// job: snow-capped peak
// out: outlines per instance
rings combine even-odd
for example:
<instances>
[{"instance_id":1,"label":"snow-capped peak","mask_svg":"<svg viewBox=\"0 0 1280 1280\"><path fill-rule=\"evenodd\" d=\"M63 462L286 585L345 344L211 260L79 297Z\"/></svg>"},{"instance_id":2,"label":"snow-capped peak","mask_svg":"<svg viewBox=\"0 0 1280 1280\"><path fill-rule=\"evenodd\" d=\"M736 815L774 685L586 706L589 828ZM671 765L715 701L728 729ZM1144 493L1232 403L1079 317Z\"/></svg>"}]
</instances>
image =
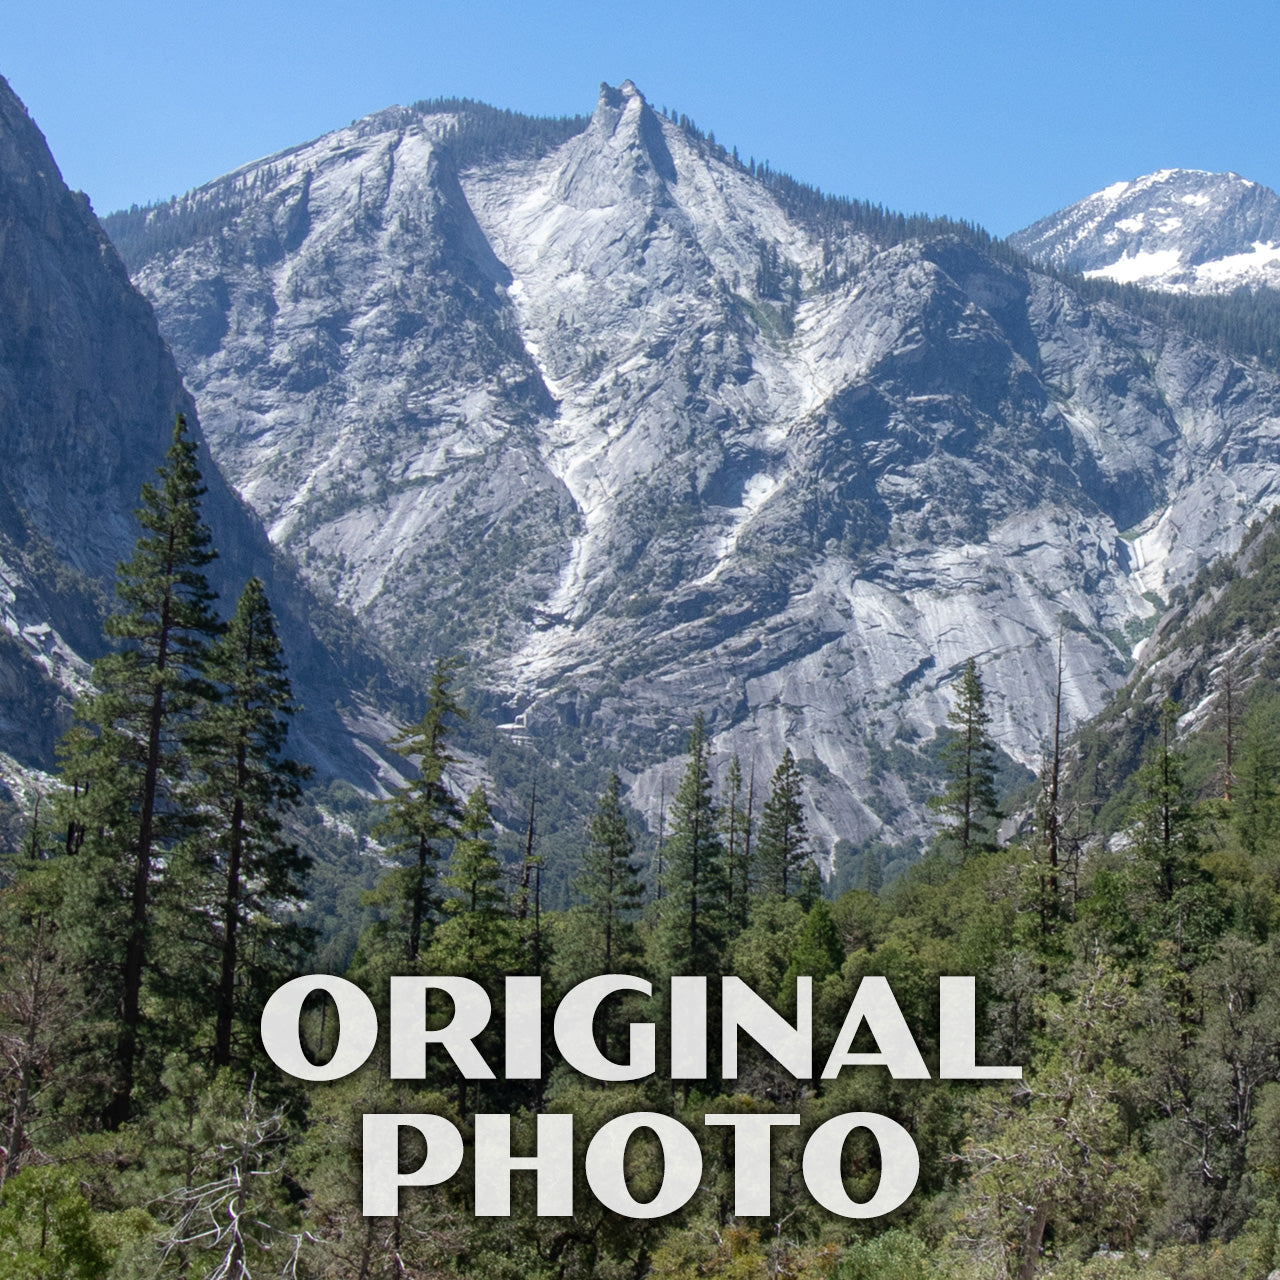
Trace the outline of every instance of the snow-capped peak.
<instances>
[{"instance_id":1,"label":"snow-capped peak","mask_svg":"<svg viewBox=\"0 0 1280 1280\"><path fill-rule=\"evenodd\" d=\"M1011 242L1034 259L1061 268L1162 289L1200 293L1227 291L1241 287L1280 287L1280 198L1271 190L1233 173L1217 173L1188 169L1162 169L1131 181L1118 182L1012 236Z\"/></svg>"}]
</instances>

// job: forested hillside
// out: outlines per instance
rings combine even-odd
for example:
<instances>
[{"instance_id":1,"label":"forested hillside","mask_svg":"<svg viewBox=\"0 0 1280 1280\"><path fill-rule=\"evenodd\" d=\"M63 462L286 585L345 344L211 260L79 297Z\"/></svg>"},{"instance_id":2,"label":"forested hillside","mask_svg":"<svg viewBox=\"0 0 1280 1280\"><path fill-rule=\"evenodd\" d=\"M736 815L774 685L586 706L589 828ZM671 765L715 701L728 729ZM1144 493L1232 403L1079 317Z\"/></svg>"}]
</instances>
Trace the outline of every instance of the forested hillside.
<instances>
[{"instance_id":1,"label":"forested hillside","mask_svg":"<svg viewBox=\"0 0 1280 1280\"><path fill-rule=\"evenodd\" d=\"M265 593L251 580L225 628L210 614L198 470L180 422L166 465L142 497L142 538L120 572L108 630L121 647L98 663L64 746L61 786L29 820L0 892L3 1130L0 1172L0 1258L11 1277L283 1274L314 1277L885 1277L1261 1277L1280 1261L1280 1004L1280 777L1269 637L1277 611L1275 524L1255 531L1235 566L1204 575L1155 638L1159 657L1103 726L1133 722L1134 773L1113 765L1109 810L1084 801L1073 744L1050 749L1030 829L1002 846L986 694L977 662L967 662L950 692L930 855L887 887L866 857L859 887L826 897L801 803L806 780L788 749L768 779L732 761L716 788L706 727L694 716L680 775L653 840L626 811L615 775L595 800L568 911L546 908L542 872L563 852L540 839L533 795L524 850L504 863L485 786L461 784L454 744L464 714L452 662L436 664L423 717L388 744L420 766L367 831L365 921L347 954L305 927L309 864L290 837L303 774L286 754L292 698ZM498 1064L507 975L540 977L546 1047L537 1078L465 1080L445 1055L427 1054L422 1078L390 1080L383 1036L366 1065L334 1083L302 1083L266 1058L256 1027L270 992L323 958L370 995L385 1033L389 976L454 975L483 984L496 1013L475 1047ZM608 1002L594 1023L598 1050L619 1061L628 1022L656 1019L660 1064L674 1052L666 1022L672 978L736 976L794 1022L812 988L814 1069L809 1074L743 1039L732 1071L720 1060L713 1000L708 1073L675 1082L660 1068L629 1083L603 1084L550 1051L552 1011L578 982L606 972L636 975L656 993ZM518 1142L531 1141L535 1117L573 1116L574 1216L538 1216L532 1174L515 1175L511 1217L477 1218L472 1164L443 1185L402 1190L397 1217L362 1214L363 1116L424 1113L456 1126L470 1144L480 1114L512 1114ZM804 1150L818 1126L852 1112L889 1116L909 1131L921 1163L913 1194L890 1215L853 1221L814 1202ZM605 1208L587 1192L587 1145L607 1121L638 1112L672 1116L699 1139L702 1174L684 1202L655 1219ZM976 1062L1021 1065L1021 1080L940 1079L940 978L976 977ZM735 1147L703 1116L750 1113L797 1119L773 1129L768 1213L735 1209ZM1216 736L1208 714L1187 758L1166 674L1178 654L1180 689L1195 692L1231 652L1240 740ZM861 1128L844 1146L844 1195L867 1203L881 1178L874 1140ZM628 1149L627 1193L643 1206L664 1182L659 1148L642 1141ZM303 1013L305 1053L323 1063L345 1031L323 999ZM913 1050L866 994L886 978ZM889 1069L913 1053L921 1071Z\"/></svg>"},{"instance_id":2,"label":"forested hillside","mask_svg":"<svg viewBox=\"0 0 1280 1280\"><path fill-rule=\"evenodd\" d=\"M25 764L0 791L0 1267L4 1277L434 1280L751 1277L917 1280L1263 1280L1280 1261L1280 517L1268 515L1280 473L1280 385L1270 296L1175 299L1040 272L976 227L829 197L725 146L629 84L603 88L593 116L540 121L451 98L383 112L110 225L192 379L215 454L309 583L308 595L216 472L150 314L6 87L0 173L31 272L5 274L6 472L0 476L0 748ZM274 991L317 973L356 984L378 1022L366 1063L314 1080L355 1032L327 997L307 999L292 1075L264 1048L260 1021ZM573 1213L541 1213L532 1171L515 1173L511 1214L476 1217L502 1177L473 1152L494 1118L513 1117L517 1153L572 1126ZM493 1012L473 1038L479 1073L429 1046L419 1071L395 1063L390 1032L444 1030L449 1002L393 1010L392 978L479 983ZM405 1131L403 1170L460 1149L457 1175L400 1191L399 1215L365 1210L366 1116L434 1116L434 1152ZM813 1192L808 1144L849 1114L891 1119L919 1154L916 1184L891 1213L857 1217L889 1178L867 1125L853 1126L824 1203ZM613 1208L592 1192L595 1135L636 1112L686 1132L682 1175L646 1134L616 1149ZM601 974L631 975L568 1052L557 1028L564 999ZM747 1002L734 978L760 998L727 1054L723 996ZM974 979L973 1042L956 1049L967 977ZM622 1068L654 1023L655 1069ZM32 299L79 302L40 324ZM667 1213L619 1210L671 1191ZM737 1159L750 1127L770 1145ZM130 400L152 372L157 403Z\"/></svg>"}]
</instances>

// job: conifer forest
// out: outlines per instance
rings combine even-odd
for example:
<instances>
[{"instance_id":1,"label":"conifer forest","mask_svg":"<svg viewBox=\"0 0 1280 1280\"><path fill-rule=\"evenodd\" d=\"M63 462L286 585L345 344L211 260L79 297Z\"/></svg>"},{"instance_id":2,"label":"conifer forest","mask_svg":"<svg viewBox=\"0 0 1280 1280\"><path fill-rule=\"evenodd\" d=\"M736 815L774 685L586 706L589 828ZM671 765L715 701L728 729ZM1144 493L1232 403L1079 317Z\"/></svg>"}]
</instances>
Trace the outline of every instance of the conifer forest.
<instances>
[{"instance_id":1,"label":"conifer forest","mask_svg":"<svg viewBox=\"0 0 1280 1280\"><path fill-rule=\"evenodd\" d=\"M307 910L313 858L304 852L307 771L288 757L291 687L263 583L251 579L232 608L214 600L204 570L218 553L202 520L196 451L179 417L166 463L140 496L137 550L119 569L109 640L62 744L59 784L32 811L4 871L0 988L3 1100L0 1140L0 1256L9 1277L877 1277L1251 1277L1280 1264L1280 706L1266 657L1237 674L1225 714L1188 739L1178 735L1179 705L1133 691L1123 734L1103 720L1073 739L1055 732L1036 786L1001 797L980 668L970 659L955 684L933 807L938 830L925 857L885 882L883 849L846 850L825 882L805 828L802 774L788 749L768 779L732 760L714 770L701 714L692 714L683 775L652 834L626 806L616 771L601 788L573 859L567 906L550 901L543 875L564 853L539 837L536 787L519 844L502 852L486 788L457 786L455 741L468 716L456 659L437 662L419 719L391 739L409 780L363 815L377 867L336 944L335 918ZM505 978L539 977L544 1023L570 989L606 973L653 983L603 1003L593 1022L599 1054L623 1061L631 1023L655 1021L661 1063L672 1051L665 993L673 977L738 978L793 1023L802 979L811 979L815 1064L843 1038L844 1069L804 1079L741 1033L731 1074L714 1052L705 1078L599 1082L544 1046L537 1078L467 1079L445 1054L429 1054L420 1079L392 1078L385 1044L390 977L459 975L484 986L496 1014L474 1039L482 1058L500 1063ZM472 1149L452 1180L401 1190L397 1216L362 1212L362 1120L369 1113L441 1115L469 1139L480 1115L511 1115L516 1149L531 1153L538 1117L572 1115L575 1184L592 1135L612 1119L636 1111L674 1117L700 1137L702 1174L685 1204L654 1219L617 1213L578 1189L572 1215L537 1213L533 1172L512 1174L510 1215L477 1217ZM264 1051L258 1025L273 990L317 970L347 978L370 996L384 1031L364 1066L328 1083L285 1075ZM915 1190L894 1212L862 1220L827 1211L805 1192L804 1141L825 1120L852 1111L890 1116L909 1132L920 1157ZM1194 626L1260 634L1273 611L1280 533L1274 521L1252 531L1249 572L1204 572L1189 596L1215 601ZM1021 1079L939 1080L939 978L975 977L978 1062L1021 1065ZM768 1212L738 1215L732 1135L700 1121L713 1113L797 1116L771 1129ZM925 1066L924 1079L891 1070L879 1023L840 1028L865 979L886 980ZM846 1195L866 1204L882 1177L877 1142L857 1129L840 1158ZM653 1200L664 1182L662 1151L641 1133L625 1149L626 1186L638 1204ZM299 1043L316 1065L332 1057L342 1029L323 995L302 1006ZM422 1164L421 1140L402 1130L401 1172ZM1183 683L1224 679L1187 668Z\"/></svg>"},{"instance_id":2,"label":"conifer forest","mask_svg":"<svg viewBox=\"0 0 1280 1280\"><path fill-rule=\"evenodd\" d=\"M98 218L62 178L26 108L0 79L0 1280L1280 1280L1280 196L1238 175L1167 169L1111 187L1005 240L970 223L822 193L623 84L601 86L593 114L539 119L450 96L381 111L168 200Z\"/></svg>"}]
</instances>

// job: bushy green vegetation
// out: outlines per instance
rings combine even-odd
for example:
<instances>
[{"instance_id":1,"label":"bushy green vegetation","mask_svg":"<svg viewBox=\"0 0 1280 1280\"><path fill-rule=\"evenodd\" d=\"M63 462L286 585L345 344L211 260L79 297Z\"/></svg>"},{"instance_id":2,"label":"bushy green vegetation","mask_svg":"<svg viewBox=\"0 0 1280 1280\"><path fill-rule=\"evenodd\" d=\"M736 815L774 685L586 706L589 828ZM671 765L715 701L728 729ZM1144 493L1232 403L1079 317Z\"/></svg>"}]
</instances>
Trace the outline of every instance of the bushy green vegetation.
<instances>
[{"instance_id":1,"label":"bushy green vegetation","mask_svg":"<svg viewBox=\"0 0 1280 1280\"><path fill-rule=\"evenodd\" d=\"M883 887L904 850L839 843L831 896L824 896L800 800L820 762L783 755L766 788L732 762L718 791L700 716L656 848L624 805L608 751L577 746L584 767L567 809L565 786L539 801L516 746L492 734L488 784L507 799L503 838L485 785L463 797L453 774L467 693L452 662L436 665L420 718L393 740L413 778L381 805L333 784L300 803L300 773L283 752L291 698L264 592L251 582L228 625L215 621L202 568L213 552L198 515L199 477L181 423L159 483L143 492L143 538L121 574L108 654L65 742L62 796L29 829L0 893L0 1249L6 1275L138 1278L171 1275L333 1277L897 1277L901 1280L1262 1277L1280 1263L1280 701L1267 665L1277 532L1260 528L1231 573L1206 573L1183 603L1188 652L1206 660L1220 642L1255 641L1235 687L1235 736L1208 729L1181 743L1177 703L1130 691L1109 724L1143 723L1124 739L1132 767L1090 800L1083 784L1102 767L1104 726L1073 748L1056 742L1029 828L1006 846L997 839L996 767L977 663L961 670L949 727L934 746L941 826L929 853ZM846 1066L832 1080L797 1079L760 1046L742 1043L736 1075L723 1075L714 1051L708 1079L602 1084L547 1055L541 1079L464 1080L442 1054L419 1080L390 1080L384 1043L362 1069L334 1083L301 1085L266 1060L255 1030L266 995L287 977L317 966L361 982L385 1018L389 975L452 974L481 980L495 1000L495 1018L476 1040L481 1054L500 1063L505 975L541 977L544 1022L573 985L600 972L627 972L655 983L655 1005L625 994L596 1021L598 1046L617 1055L627 1022L655 1018L661 1063L672 1048L663 1013L672 976L739 977L791 1018L800 976L813 979L815 1061L823 1063L865 978L887 979L932 1078L897 1078L881 1065ZM572 1113L578 1181L587 1142L606 1120L636 1110L669 1114L700 1136L704 1174L688 1203L661 1219L630 1218L603 1208L582 1188L573 1218L536 1216L531 1178L516 1177L512 1217L476 1219L470 1170L439 1186L405 1191L398 1218L363 1216L361 1122L368 1112L433 1112L471 1132L477 1113L513 1115L516 1144L530 1143L538 1115ZM804 1188L803 1145L818 1124L851 1111L893 1116L910 1131L922 1161L914 1195L884 1218L851 1221L818 1206ZM702 1116L744 1111L795 1113L802 1123L774 1132L768 1217L735 1216L733 1139ZM1020 1080L939 1080L939 978L975 976L979 1062L1021 1064ZM866 1201L880 1179L875 1143L858 1130L843 1153L847 1193ZM303 1034L315 1061L331 1053L339 1029L323 1001L303 1012ZM649 1147L629 1153L631 1193L651 1198L663 1174ZM308 922L324 930L322 954L309 953ZM309 869L298 838L327 855ZM864 1026L856 1051L879 1047Z\"/></svg>"},{"instance_id":2,"label":"bushy green vegetation","mask_svg":"<svg viewBox=\"0 0 1280 1280\"><path fill-rule=\"evenodd\" d=\"M993 764L978 668L966 666L937 756L943 825L931 853L876 893L896 850L836 848L840 896L820 893L799 803L807 770L785 753L768 787L747 788L735 761L716 792L699 722L655 852L623 806L616 775L600 785L568 911L548 906L536 800L526 841L502 859L484 787L462 802L447 780L462 711L451 663L437 665L422 718L396 741L420 774L383 806L331 785L290 815L297 794L278 749L288 701L272 646L255 651L251 636L270 632L263 601L250 591L225 636L183 642L189 675L127 686L169 691L162 815L150 864L132 1074L123 1076L122 996L94 975L128 972L129 929L91 938L78 911L87 891L138 862L137 808L98 794L85 760L118 748L101 701L156 654L141 623L115 623L132 658L99 669L100 692L81 711L98 744L73 744L68 832L48 827L0 896L0 1039L5 1047L0 1256L13 1276L222 1275L512 1277L1024 1277L1261 1277L1280 1261L1280 1003L1280 754L1273 748L1280 698L1265 684L1242 693L1234 797L1201 801L1167 703L1123 801L1119 840L1103 846L1065 787L1045 786L1032 829L1005 848L993 834ZM895 1079L882 1065L845 1069L833 1080L797 1080L760 1048L743 1044L738 1075L690 1082L598 1083L549 1058L543 1080L462 1081L449 1062L431 1059L425 1080L389 1080L383 1050L349 1079L303 1087L261 1060L251 1029L265 986L225 982L229 910L244 906L241 939L270 983L318 963L300 948L298 862L285 831L329 843L308 887L311 920L327 929L323 969L357 978L383 1006L389 973L464 974L491 989L498 1017L476 1044L497 1062L504 973L539 974L547 1016L571 985L598 972L627 972L662 982L673 974L737 975L788 1015L801 974L814 979L815 1056L822 1062L864 977L887 978L932 1076L938 1070L938 978L951 973L977 976L979 1061L1021 1063L1019 1082ZM578 1179L586 1141L610 1117L641 1110L674 1115L702 1138L704 1175L690 1203L660 1220L623 1218L580 1193L573 1219L535 1216L531 1179L517 1177L512 1217L476 1220L470 1176L404 1194L397 1219L366 1219L361 1210L361 1116L374 1111L434 1112L469 1130L478 1111L515 1115L516 1142L528 1142L536 1115L572 1112ZM893 1116L909 1128L923 1163L913 1198L882 1220L850 1221L819 1208L803 1187L803 1140L824 1120L855 1110ZM700 1116L740 1110L796 1112L802 1125L774 1132L769 1219L734 1216L732 1142ZM866 1134L846 1146L846 1188L865 1200L879 1179ZM653 1016L628 996L595 1023L600 1047L617 1054L626 1020ZM320 1006L305 1015L306 1038L322 1061L336 1025ZM635 1161L631 1192L643 1200L658 1189L653 1161ZM236 838L258 872L234 884ZM190 980L204 971L218 997L201 1001ZM243 768L274 757L269 777ZM198 563L186 583L198 605Z\"/></svg>"}]
</instances>

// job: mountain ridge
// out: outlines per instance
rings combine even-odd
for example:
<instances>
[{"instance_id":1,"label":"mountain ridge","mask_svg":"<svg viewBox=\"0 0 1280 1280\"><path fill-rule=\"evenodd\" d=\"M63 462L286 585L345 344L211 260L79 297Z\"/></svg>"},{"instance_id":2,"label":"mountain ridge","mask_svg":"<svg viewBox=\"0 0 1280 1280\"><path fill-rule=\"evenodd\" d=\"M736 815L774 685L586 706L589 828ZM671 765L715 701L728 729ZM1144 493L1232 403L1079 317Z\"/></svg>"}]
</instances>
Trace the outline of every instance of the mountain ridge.
<instances>
[{"instance_id":1,"label":"mountain ridge","mask_svg":"<svg viewBox=\"0 0 1280 1280\"><path fill-rule=\"evenodd\" d=\"M1197 294L1280 287L1280 195L1237 174L1166 168L1127 182L1117 182L1009 236L1009 243L1036 262L1097 277L1154 288Z\"/></svg>"},{"instance_id":2,"label":"mountain ridge","mask_svg":"<svg viewBox=\"0 0 1280 1280\"><path fill-rule=\"evenodd\" d=\"M199 430L196 409L158 330L152 306L137 291L84 196L68 191L39 130L7 83L0 79L0 373L0 445L7 463L0 478L0 623L7 640L0 664L0 718L16 767L51 769L54 739L67 722L71 699L86 686L90 661L106 648L101 629L118 562L129 557L138 534L134 510L169 446L177 413L185 414L198 445L205 486L203 517L213 527L218 554L208 573L227 611L250 576L262 577L272 598L300 697L308 706L296 729L295 748L326 775L345 774L375 788L382 767L376 745L342 723L333 699L352 684L387 679L355 627L347 628L341 659L317 639L317 629L347 626L313 600L214 463Z\"/></svg>"},{"instance_id":3,"label":"mountain ridge","mask_svg":"<svg viewBox=\"0 0 1280 1280\"><path fill-rule=\"evenodd\" d=\"M971 229L900 239L894 219L793 217L772 187L700 134L656 113L630 83L603 90L589 126L535 156L489 157L459 168L447 142L453 119L377 115L292 152L292 174L263 163L236 171L246 199L214 230L146 257L136 274L191 382L220 462L315 586L356 607L403 661L421 666L449 648L472 657L488 708L557 754L572 736L595 735L629 772L631 796L652 821L673 784L691 707L704 707L722 759L735 750L771 768L786 743L811 765L810 821L821 839L917 838L926 833L924 751L949 709L947 680L972 653L982 658L1003 749L1033 768L1045 733L1055 633L1068 617L1069 714L1084 719L1122 678L1135 639L1156 620L1159 598L1238 541L1238 526L1276 501L1280 387L1273 378L1033 271Z\"/></svg>"}]
</instances>

